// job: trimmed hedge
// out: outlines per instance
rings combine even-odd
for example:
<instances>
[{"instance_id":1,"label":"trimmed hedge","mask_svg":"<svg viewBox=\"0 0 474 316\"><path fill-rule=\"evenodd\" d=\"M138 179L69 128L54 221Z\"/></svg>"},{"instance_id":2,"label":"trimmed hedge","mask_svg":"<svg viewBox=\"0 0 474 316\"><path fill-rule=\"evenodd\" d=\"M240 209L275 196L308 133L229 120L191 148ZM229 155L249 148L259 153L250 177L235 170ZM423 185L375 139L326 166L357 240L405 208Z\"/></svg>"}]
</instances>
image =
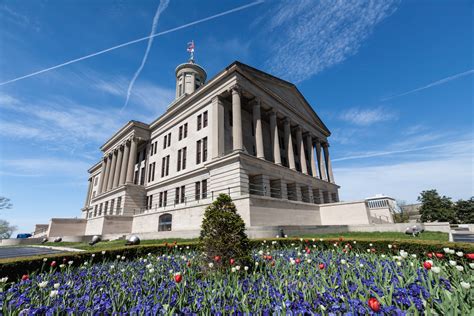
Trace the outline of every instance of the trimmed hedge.
<instances>
[{"instance_id":1,"label":"trimmed hedge","mask_svg":"<svg viewBox=\"0 0 474 316\"><path fill-rule=\"evenodd\" d=\"M104 260L116 260L117 256L124 257L128 260L144 256L150 253L157 255L184 251L201 249L199 242L182 242L184 243L129 246L107 250L102 254L103 249L73 253L64 253L21 258L16 258L0 260L0 278L8 276L10 281L19 280L23 274L37 273L43 268L48 270L51 262L56 261L58 266L63 263L67 265L69 261L73 261L73 266L79 266L85 261L90 261L92 254L95 254L94 261L101 262ZM459 243L443 242L420 240L390 240L378 239L370 240L353 238L349 239L335 238L325 239L322 241L316 238L314 242L311 238L302 239L298 238L284 238L282 239L260 239L250 240L250 247L253 248L279 247L288 246L304 248L309 245L313 251L318 250L337 249L334 245L336 242L339 249L344 247L348 244L352 246L352 251L356 250L364 252L372 248L378 253L383 253L395 255L398 251L402 249L411 254L415 254L425 258L427 253L436 252L444 254L443 248L449 248L466 253L474 253L474 245L467 243ZM313 244L317 244L317 248L313 248ZM276 240L275 246L271 243ZM391 250L387 245L392 245ZM43 258L48 258L45 263Z\"/></svg>"}]
</instances>

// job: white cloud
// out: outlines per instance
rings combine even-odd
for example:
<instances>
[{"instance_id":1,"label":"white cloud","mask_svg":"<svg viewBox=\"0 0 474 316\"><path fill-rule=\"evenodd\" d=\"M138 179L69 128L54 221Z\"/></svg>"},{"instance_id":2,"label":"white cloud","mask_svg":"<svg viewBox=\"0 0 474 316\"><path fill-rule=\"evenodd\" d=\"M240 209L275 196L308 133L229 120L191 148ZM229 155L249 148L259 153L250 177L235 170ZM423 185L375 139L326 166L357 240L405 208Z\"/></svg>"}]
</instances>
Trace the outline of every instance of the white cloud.
<instances>
[{"instance_id":1,"label":"white cloud","mask_svg":"<svg viewBox=\"0 0 474 316\"><path fill-rule=\"evenodd\" d=\"M300 82L328 68L344 61L349 57L357 53L362 44L372 32L376 25L394 12L398 1L342 1L322 0L317 2L310 0L302 1L284 1L268 12L266 18L261 19L260 23L267 23L267 33L272 33L271 42L267 44L272 54L266 64L270 71L293 82Z\"/></svg>"},{"instance_id":2,"label":"white cloud","mask_svg":"<svg viewBox=\"0 0 474 316\"><path fill-rule=\"evenodd\" d=\"M393 120L397 119L397 115L394 113L386 109L381 107L369 109L352 108L345 111L338 117L342 120L360 126L368 126L376 123Z\"/></svg>"}]
</instances>

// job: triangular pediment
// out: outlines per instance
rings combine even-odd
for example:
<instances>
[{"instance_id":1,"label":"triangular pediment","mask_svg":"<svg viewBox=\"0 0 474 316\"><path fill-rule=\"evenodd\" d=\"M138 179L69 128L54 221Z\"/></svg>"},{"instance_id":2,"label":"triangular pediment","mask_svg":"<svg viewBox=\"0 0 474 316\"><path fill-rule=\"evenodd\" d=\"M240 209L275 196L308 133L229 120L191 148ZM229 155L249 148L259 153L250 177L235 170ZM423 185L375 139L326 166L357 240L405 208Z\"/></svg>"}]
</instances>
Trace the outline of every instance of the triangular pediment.
<instances>
[{"instance_id":1,"label":"triangular pediment","mask_svg":"<svg viewBox=\"0 0 474 316\"><path fill-rule=\"evenodd\" d=\"M247 78L262 89L284 101L288 107L289 107L295 112L299 114L303 117L311 120L316 125L326 132L329 136L330 132L311 106L300 92L295 85L254 68L244 64L238 63L240 69L243 71Z\"/></svg>"}]
</instances>

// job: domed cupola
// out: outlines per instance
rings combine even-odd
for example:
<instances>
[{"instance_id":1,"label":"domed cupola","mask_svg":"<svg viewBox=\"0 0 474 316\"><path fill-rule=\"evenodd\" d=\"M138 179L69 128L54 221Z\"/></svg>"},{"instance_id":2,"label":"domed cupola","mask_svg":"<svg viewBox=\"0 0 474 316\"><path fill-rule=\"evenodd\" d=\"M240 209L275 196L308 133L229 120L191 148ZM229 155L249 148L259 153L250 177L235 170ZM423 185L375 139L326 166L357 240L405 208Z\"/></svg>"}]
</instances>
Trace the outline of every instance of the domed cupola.
<instances>
[{"instance_id":1,"label":"domed cupola","mask_svg":"<svg viewBox=\"0 0 474 316\"><path fill-rule=\"evenodd\" d=\"M194 61L194 41L188 43L188 52L190 52L190 58L188 62L180 65L176 69L176 99L177 99L184 95L191 94L204 84L207 77L205 70Z\"/></svg>"}]
</instances>

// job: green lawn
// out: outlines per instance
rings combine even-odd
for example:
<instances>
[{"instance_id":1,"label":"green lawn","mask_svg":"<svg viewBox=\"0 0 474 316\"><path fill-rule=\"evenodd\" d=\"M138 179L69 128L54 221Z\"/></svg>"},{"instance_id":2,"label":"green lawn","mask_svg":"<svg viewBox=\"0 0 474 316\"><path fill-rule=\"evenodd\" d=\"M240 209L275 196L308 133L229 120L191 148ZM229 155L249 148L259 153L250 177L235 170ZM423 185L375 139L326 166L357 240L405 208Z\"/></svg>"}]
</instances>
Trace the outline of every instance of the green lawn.
<instances>
[{"instance_id":1,"label":"green lawn","mask_svg":"<svg viewBox=\"0 0 474 316\"><path fill-rule=\"evenodd\" d=\"M380 239L387 240L421 240L444 241L448 241L448 234L439 232L424 232L418 237L412 237L411 235L407 235L403 233L387 232L375 232L371 233L359 232L353 232L349 233L314 234L298 236L298 237L311 239L312 238L337 238L342 237L347 240L353 239L380 240ZM88 243L68 242L61 242L57 243L51 242L46 243L46 245L53 246L61 246L87 250L91 250L110 249L123 247L125 243L125 240L116 240L114 241L101 242L93 246L89 246ZM161 239L157 240L142 240L141 245L151 245L167 243L172 243L175 241L180 242L197 241L197 239Z\"/></svg>"}]
</instances>

